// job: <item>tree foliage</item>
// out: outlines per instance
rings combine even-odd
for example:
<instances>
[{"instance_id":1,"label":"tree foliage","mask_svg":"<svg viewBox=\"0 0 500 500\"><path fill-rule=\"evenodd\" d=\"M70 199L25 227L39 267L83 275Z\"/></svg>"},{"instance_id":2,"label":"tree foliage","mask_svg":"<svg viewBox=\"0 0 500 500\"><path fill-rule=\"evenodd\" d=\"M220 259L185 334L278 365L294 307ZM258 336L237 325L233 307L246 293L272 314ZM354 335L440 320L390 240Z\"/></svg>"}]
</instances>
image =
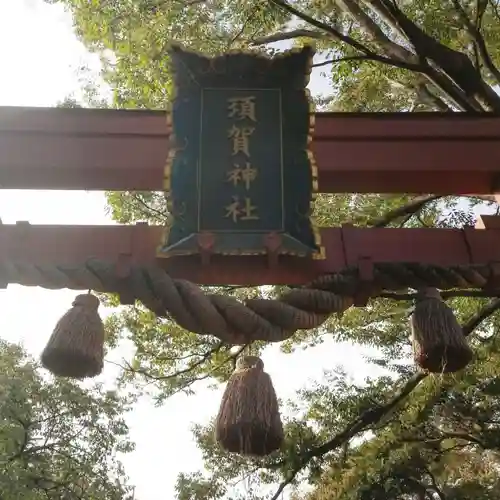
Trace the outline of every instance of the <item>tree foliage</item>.
<instances>
[{"instance_id":1,"label":"tree foliage","mask_svg":"<svg viewBox=\"0 0 500 500\"><path fill-rule=\"evenodd\" d=\"M112 391L105 391L99 386L92 390L84 389L65 379L47 380L39 368L19 346L0 341L0 499L7 500L23 499L28 500L132 500L133 495L120 464L115 457L118 452L127 453L133 448L128 439L128 429L123 418L128 406L127 401Z\"/></svg>"},{"instance_id":2,"label":"tree foliage","mask_svg":"<svg viewBox=\"0 0 500 500\"><path fill-rule=\"evenodd\" d=\"M284 353L318 344L326 338L377 347L378 357L369 361L384 369L384 376L366 380L362 387L351 382L343 372L330 373L322 383L299 392L286 413L286 444L280 453L259 461L224 455L214 444L210 426L193 429L205 462L205 472L179 476L177 498L184 500L231 498L276 498L286 485L309 483L313 489L310 494L298 492L294 498L314 500L335 499L489 499L498 498L498 426L500 414L497 403L498 379L498 302L468 295L448 299L461 322L465 324L477 356L471 367L459 375L429 377L415 371L410 362L407 319L410 298L407 294L373 299L366 308L351 309L340 318L332 318L322 328L298 334L281 345ZM88 48L102 54L105 80L114 88L113 107L166 108L171 87L166 46L172 39L209 54L237 48L274 52L287 45L315 41L318 51L315 64L331 90L317 102L322 108L344 111L392 111L499 112L500 100L494 88L500 84L500 13L497 0L407 0L399 2L392 0L248 0L129 0L52 0L66 5L73 14L76 31ZM155 381L159 401L178 390L190 390L196 380L224 381L229 374L236 354L212 338L197 336L134 305L109 320L112 344L127 335L136 345L136 354L124 374L125 381ZM463 227L474 222L474 208L485 200L471 198L333 194L319 197L315 211L321 225L334 225L348 221L358 225L416 227ZM122 224L144 219L156 224L165 222L165 205L162 193L108 193L110 214ZM279 289L217 289L238 296L273 296ZM266 345L251 345L244 349L259 351ZM282 483L277 493L265 486ZM240 489L242 478L247 478L247 490Z\"/></svg>"}]
</instances>

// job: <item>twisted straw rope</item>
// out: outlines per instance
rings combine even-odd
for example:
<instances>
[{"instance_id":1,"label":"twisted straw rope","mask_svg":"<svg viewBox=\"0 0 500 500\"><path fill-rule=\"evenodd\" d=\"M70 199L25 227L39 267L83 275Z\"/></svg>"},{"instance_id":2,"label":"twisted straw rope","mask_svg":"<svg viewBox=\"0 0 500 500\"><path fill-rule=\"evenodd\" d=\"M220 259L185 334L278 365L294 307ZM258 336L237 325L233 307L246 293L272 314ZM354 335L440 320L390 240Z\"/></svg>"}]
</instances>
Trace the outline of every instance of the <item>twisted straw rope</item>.
<instances>
[{"instance_id":1,"label":"twisted straw rope","mask_svg":"<svg viewBox=\"0 0 500 500\"><path fill-rule=\"evenodd\" d=\"M30 286L39 286L49 289L67 288L77 290L91 289L99 292L118 293L141 302L158 316L170 317L182 327L194 333L205 335L210 334L230 344L241 344L257 340L276 342L287 339L298 330L318 327L332 314L342 312L352 306L360 283L357 269L351 269L339 274L323 276L306 286L288 291L275 300L269 299L249 299L244 303L230 296L204 293L200 287L188 281L173 279L160 268L150 267L133 267L127 277L119 277L114 264L96 260L90 260L82 267L66 266L39 266L31 264L11 262L0 264L0 282ZM414 263L386 263L374 265L374 277L370 296L377 296L383 291L393 291L409 288L435 287L443 290L455 288L482 288L488 285L494 274L489 266L459 266L446 268L437 266Z\"/></svg>"}]
</instances>

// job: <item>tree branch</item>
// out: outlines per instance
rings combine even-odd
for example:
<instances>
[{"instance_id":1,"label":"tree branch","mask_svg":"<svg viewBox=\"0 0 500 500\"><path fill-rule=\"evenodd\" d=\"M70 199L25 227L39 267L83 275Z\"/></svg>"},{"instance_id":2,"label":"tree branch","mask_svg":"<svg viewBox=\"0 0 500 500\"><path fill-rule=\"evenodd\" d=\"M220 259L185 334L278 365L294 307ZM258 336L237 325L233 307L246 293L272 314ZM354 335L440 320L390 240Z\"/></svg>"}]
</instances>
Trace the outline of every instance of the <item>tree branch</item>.
<instances>
[{"instance_id":1,"label":"tree branch","mask_svg":"<svg viewBox=\"0 0 500 500\"><path fill-rule=\"evenodd\" d=\"M494 15L500 23L500 12L498 7L497 0L487 0L487 2L486 2L492 9Z\"/></svg>"},{"instance_id":2,"label":"tree branch","mask_svg":"<svg viewBox=\"0 0 500 500\"><path fill-rule=\"evenodd\" d=\"M322 39L330 39L331 37L320 31L316 31L304 29L297 29L287 32L277 33L264 37L257 38L250 41L250 45L263 45L276 42L299 38Z\"/></svg>"},{"instance_id":3,"label":"tree branch","mask_svg":"<svg viewBox=\"0 0 500 500\"><path fill-rule=\"evenodd\" d=\"M417 214L427 204L431 202L446 197L443 195L422 195L416 197L411 201L387 213L380 217L367 222L366 225L370 227L384 227L400 217L405 217L409 215L411 216ZM464 197L479 199L490 202L496 202L494 195L470 195Z\"/></svg>"},{"instance_id":4,"label":"tree branch","mask_svg":"<svg viewBox=\"0 0 500 500\"><path fill-rule=\"evenodd\" d=\"M389 212L383 216L370 221L365 225L373 227L385 227L393 221L401 217L408 215L413 215L420 211L427 203L442 198L442 196L434 195L423 195L415 197L411 202Z\"/></svg>"},{"instance_id":5,"label":"tree branch","mask_svg":"<svg viewBox=\"0 0 500 500\"><path fill-rule=\"evenodd\" d=\"M443 299L446 299L454 297L470 297L477 298L496 297L500 297L500 291L495 292L491 292L482 290L450 290L439 292ZM416 299L418 295L417 293L402 293L384 292L379 295L379 297L398 301L411 301Z\"/></svg>"},{"instance_id":6,"label":"tree branch","mask_svg":"<svg viewBox=\"0 0 500 500\"><path fill-rule=\"evenodd\" d=\"M390 2L390 8L384 0L362 0L364 4L378 16L390 27L391 31L406 39L408 42L412 43L417 52L417 56L424 69L421 72L422 76L431 83L450 97L456 107L459 109L467 110L469 100L462 90L453 83L445 78L435 69L428 65L425 58L413 42L411 38L400 23L397 14L404 15L394 2ZM424 89L420 88L421 84L416 85L417 95L420 93L420 97L426 98L436 105L442 111L449 111L450 107L428 89L426 84ZM408 22L414 25L407 17ZM470 112L475 108L470 108Z\"/></svg>"},{"instance_id":7,"label":"tree branch","mask_svg":"<svg viewBox=\"0 0 500 500\"><path fill-rule=\"evenodd\" d=\"M352 0L336 0L335 3L352 18L355 22L359 23L363 30L370 35L377 44L386 51L388 55L401 61L410 62L418 66L418 60L417 56L405 48L391 40L373 20L373 19L360 8L359 3Z\"/></svg>"},{"instance_id":8,"label":"tree branch","mask_svg":"<svg viewBox=\"0 0 500 500\"><path fill-rule=\"evenodd\" d=\"M472 194L468 195L464 195L464 197L472 198L473 199L481 200L489 202L497 203L497 201L495 195L483 195L475 194Z\"/></svg>"},{"instance_id":9,"label":"tree branch","mask_svg":"<svg viewBox=\"0 0 500 500\"><path fill-rule=\"evenodd\" d=\"M386 404L366 410L355 420L344 429L328 441L321 445L312 448L299 457L297 465L287 473L285 480L279 486L271 500L278 500L282 492L288 485L292 483L301 470L305 468L313 458L320 457L332 451L369 427L374 425L395 408L410 395L423 380L429 375L428 372L417 372L409 378L401 388ZM469 336L478 325L487 318L500 307L500 300L494 300L474 315L462 326L462 330L465 336Z\"/></svg>"},{"instance_id":10,"label":"tree branch","mask_svg":"<svg viewBox=\"0 0 500 500\"><path fill-rule=\"evenodd\" d=\"M416 91L418 99L422 102L429 103L432 107L436 107L439 111L444 112L453 112L453 111L448 104L430 90L427 83L420 83L417 87Z\"/></svg>"},{"instance_id":11,"label":"tree branch","mask_svg":"<svg viewBox=\"0 0 500 500\"><path fill-rule=\"evenodd\" d=\"M303 21L328 34L333 39L346 43L371 59L371 60L398 67L415 71L421 71L422 67L419 65L393 59L382 56L374 52L364 45L351 37L343 34L334 28L320 21L297 9L284 0L269 0L270 3L295 16Z\"/></svg>"},{"instance_id":12,"label":"tree branch","mask_svg":"<svg viewBox=\"0 0 500 500\"><path fill-rule=\"evenodd\" d=\"M479 325L493 314L500 309L500 299L495 299L485 306L480 310L475 315L470 318L464 326L463 331L465 336L470 335Z\"/></svg>"},{"instance_id":13,"label":"tree branch","mask_svg":"<svg viewBox=\"0 0 500 500\"><path fill-rule=\"evenodd\" d=\"M164 220L168 216L168 212L166 211L160 210L153 207L146 203L140 196L133 192L132 197L135 200L154 216L154 215L158 216L160 220Z\"/></svg>"},{"instance_id":14,"label":"tree branch","mask_svg":"<svg viewBox=\"0 0 500 500\"><path fill-rule=\"evenodd\" d=\"M152 374L145 370L133 368L129 363L125 361L126 367L125 369L131 372L143 375L146 378L158 381L162 381L172 379L185 374L200 366L204 363L214 354L220 351L224 344L222 342L218 342L214 347L207 351L202 355L200 359L192 363L187 367L176 372L172 374L161 376L152 375Z\"/></svg>"},{"instance_id":15,"label":"tree branch","mask_svg":"<svg viewBox=\"0 0 500 500\"><path fill-rule=\"evenodd\" d=\"M459 0L451 0L465 28L475 44L486 67L500 85L500 72L493 62L491 58L484 39L480 30L480 24L473 25L467 13L461 4ZM478 7L477 18L478 23L481 23L482 15Z\"/></svg>"},{"instance_id":16,"label":"tree branch","mask_svg":"<svg viewBox=\"0 0 500 500\"><path fill-rule=\"evenodd\" d=\"M438 496L440 500L446 500L446 497L440 488L434 475L428 467L425 467L426 471L431 481L432 487Z\"/></svg>"},{"instance_id":17,"label":"tree branch","mask_svg":"<svg viewBox=\"0 0 500 500\"><path fill-rule=\"evenodd\" d=\"M271 500L277 500L285 488L295 479L297 475L313 458L322 456L340 446L356 435L379 421L402 401L427 377L427 373L419 372L412 376L387 404L366 410L354 421L347 426L344 430L337 434L331 439L320 446L314 447L300 457L297 466L289 472L286 478L281 484Z\"/></svg>"},{"instance_id":18,"label":"tree branch","mask_svg":"<svg viewBox=\"0 0 500 500\"><path fill-rule=\"evenodd\" d=\"M491 95L492 90L484 82L467 55L442 44L427 34L404 14L391 0L380 0L408 39L421 59L426 59L433 62L439 69L435 69L428 65L425 74L440 88L451 96L463 110L474 111L485 111L476 97L481 97L493 111L500 111L500 97Z\"/></svg>"},{"instance_id":19,"label":"tree branch","mask_svg":"<svg viewBox=\"0 0 500 500\"><path fill-rule=\"evenodd\" d=\"M394 17L381 0L361 0L365 5L367 7L385 23L390 28L393 33L397 34L401 37L407 39L406 35L400 27Z\"/></svg>"},{"instance_id":20,"label":"tree branch","mask_svg":"<svg viewBox=\"0 0 500 500\"><path fill-rule=\"evenodd\" d=\"M484 449L488 447L479 439L467 433L457 432L445 432L441 431L442 436L443 434L443 439L450 438L463 440L477 445Z\"/></svg>"},{"instance_id":21,"label":"tree branch","mask_svg":"<svg viewBox=\"0 0 500 500\"><path fill-rule=\"evenodd\" d=\"M311 66L313 67L320 67L332 64L334 64L346 61L357 61L370 60L370 57L365 55L361 55L357 56L348 56L340 58L321 61L320 63L316 63Z\"/></svg>"},{"instance_id":22,"label":"tree branch","mask_svg":"<svg viewBox=\"0 0 500 500\"><path fill-rule=\"evenodd\" d=\"M30 435L29 432L31 426L30 422L26 422L18 417L14 417L15 420L20 423L23 430L23 438L20 444L19 442L19 447L18 451L7 459L7 462L12 462L20 458L26 451Z\"/></svg>"}]
</instances>

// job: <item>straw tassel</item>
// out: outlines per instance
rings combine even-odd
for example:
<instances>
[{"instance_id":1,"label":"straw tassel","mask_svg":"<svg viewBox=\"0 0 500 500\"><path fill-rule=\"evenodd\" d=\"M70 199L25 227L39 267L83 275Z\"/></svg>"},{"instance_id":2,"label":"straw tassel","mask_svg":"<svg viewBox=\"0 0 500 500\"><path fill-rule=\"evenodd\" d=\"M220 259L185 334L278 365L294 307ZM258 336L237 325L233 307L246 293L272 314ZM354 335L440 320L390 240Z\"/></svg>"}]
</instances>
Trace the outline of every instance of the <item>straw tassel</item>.
<instances>
[{"instance_id":1,"label":"straw tassel","mask_svg":"<svg viewBox=\"0 0 500 500\"><path fill-rule=\"evenodd\" d=\"M97 376L102 372L104 353L104 325L98 313L99 299L95 296L89 293L78 295L73 302L71 307L58 322L41 356L42 365L54 375L78 379Z\"/></svg>"},{"instance_id":2,"label":"straw tassel","mask_svg":"<svg viewBox=\"0 0 500 500\"><path fill-rule=\"evenodd\" d=\"M264 372L264 365L260 358L252 356L245 356L238 359L236 368L228 382L215 423L215 436L221 447L227 451L244 455L265 456L280 448L284 436L277 398L270 376Z\"/></svg>"},{"instance_id":3,"label":"straw tassel","mask_svg":"<svg viewBox=\"0 0 500 500\"><path fill-rule=\"evenodd\" d=\"M453 312L442 299L439 291L433 288L429 288L420 291L410 321L415 362L420 367L432 373L449 373L458 371L466 367L471 360L473 355L462 329Z\"/></svg>"}]
</instances>

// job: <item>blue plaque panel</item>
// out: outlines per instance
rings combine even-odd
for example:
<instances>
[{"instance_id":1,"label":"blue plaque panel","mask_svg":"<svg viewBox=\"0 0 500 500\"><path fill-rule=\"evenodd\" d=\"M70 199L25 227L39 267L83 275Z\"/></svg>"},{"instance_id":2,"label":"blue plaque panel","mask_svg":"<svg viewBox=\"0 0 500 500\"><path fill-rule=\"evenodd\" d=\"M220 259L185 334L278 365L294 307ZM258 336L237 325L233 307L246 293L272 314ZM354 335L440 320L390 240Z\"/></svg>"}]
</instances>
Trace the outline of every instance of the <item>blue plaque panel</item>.
<instances>
[{"instance_id":1,"label":"blue plaque panel","mask_svg":"<svg viewBox=\"0 0 500 500\"><path fill-rule=\"evenodd\" d=\"M202 89L200 156L198 172L199 184L198 231L221 232L284 232L283 170L281 120L281 93L279 89Z\"/></svg>"},{"instance_id":2,"label":"blue plaque panel","mask_svg":"<svg viewBox=\"0 0 500 500\"><path fill-rule=\"evenodd\" d=\"M260 254L269 252L266 237L271 234L280 241L276 253L302 256L320 254L319 235L310 218L313 193L317 187L316 170L309 147L314 119L306 87L310 73L313 51L310 47L290 51L273 58L258 54L236 53L210 58L173 46L170 55L176 92L169 118L173 140L165 171L165 180L170 218L159 256L201 253L200 236L210 235L211 253L232 254Z\"/></svg>"}]
</instances>

